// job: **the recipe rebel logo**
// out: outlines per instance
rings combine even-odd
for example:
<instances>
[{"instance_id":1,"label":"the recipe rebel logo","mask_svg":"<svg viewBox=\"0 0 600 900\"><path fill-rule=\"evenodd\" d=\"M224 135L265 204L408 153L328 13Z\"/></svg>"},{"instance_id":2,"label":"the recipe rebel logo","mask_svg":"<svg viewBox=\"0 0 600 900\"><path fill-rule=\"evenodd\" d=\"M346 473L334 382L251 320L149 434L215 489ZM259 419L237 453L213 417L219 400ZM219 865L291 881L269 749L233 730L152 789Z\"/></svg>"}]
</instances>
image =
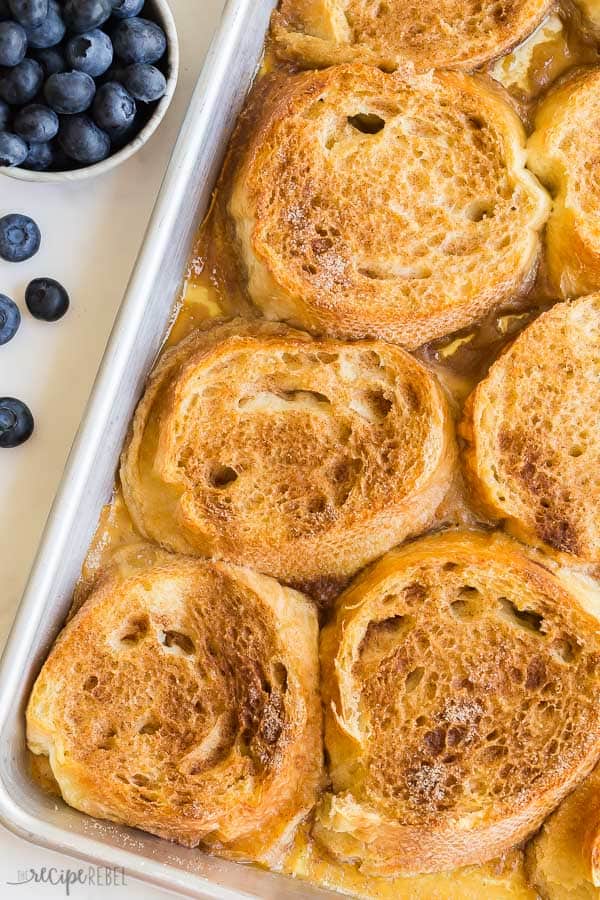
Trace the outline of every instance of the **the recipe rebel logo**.
<instances>
[{"instance_id":1,"label":"the recipe rebel logo","mask_svg":"<svg viewBox=\"0 0 600 900\"><path fill-rule=\"evenodd\" d=\"M86 887L109 888L118 888L127 886L125 870L120 867L89 866L76 869L53 867L28 868L17 872L16 879L4 882L10 886L23 886L37 884L64 887L65 896L69 897L78 888Z\"/></svg>"}]
</instances>

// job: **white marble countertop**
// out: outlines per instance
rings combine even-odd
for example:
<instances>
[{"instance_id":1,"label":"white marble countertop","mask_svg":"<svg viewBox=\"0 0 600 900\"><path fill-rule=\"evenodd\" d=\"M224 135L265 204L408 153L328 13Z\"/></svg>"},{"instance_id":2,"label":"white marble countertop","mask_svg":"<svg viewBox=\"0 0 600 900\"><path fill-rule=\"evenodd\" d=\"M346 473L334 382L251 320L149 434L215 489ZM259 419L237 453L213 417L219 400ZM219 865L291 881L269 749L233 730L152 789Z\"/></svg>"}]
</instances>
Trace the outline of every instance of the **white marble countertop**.
<instances>
[{"instance_id":1,"label":"white marble countertop","mask_svg":"<svg viewBox=\"0 0 600 900\"><path fill-rule=\"evenodd\" d=\"M29 404L37 424L32 438L18 449L0 451L0 571L3 577L0 598L0 644L4 642L25 583L55 491L133 265L172 148L224 0L171 0L181 44L182 64L177 94L164 122L149 143L131 160L99 179L68 185L31 184L0 176L0 215L18 211L34 217L42 232L42 248L34 258L18 265L0 261L0 292L12 297L22 310L22 324L14 340L0 348L0 396L14 396ZM43 884L11 885L25 869L45 867L74 868L73 860L28 844L0 828L0 894L4 900L65 897L65 886ZM26 283L35 276L55 277L67 287L73 303L66 317L56 324L35 321L28 313L23 300ZM128 879L125 887L71 887L70 897L97 900L102 897L153 898L171 896Z\"/></svg>"}]
</instances>

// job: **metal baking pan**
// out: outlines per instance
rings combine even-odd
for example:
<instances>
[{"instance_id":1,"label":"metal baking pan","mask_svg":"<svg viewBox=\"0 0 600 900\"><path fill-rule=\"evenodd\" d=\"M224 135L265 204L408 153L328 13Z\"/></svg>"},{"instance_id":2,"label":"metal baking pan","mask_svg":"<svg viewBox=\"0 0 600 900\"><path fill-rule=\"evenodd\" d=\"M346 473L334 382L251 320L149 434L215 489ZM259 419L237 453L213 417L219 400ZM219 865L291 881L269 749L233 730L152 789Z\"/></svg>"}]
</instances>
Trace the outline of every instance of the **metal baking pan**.
<instances>
[{"instance_id":1,"label":"metal baking pan","mask_svg":"<svg viewBox=\"0 0 600 900\"><path fill-rule=\"evenodd\" d=\"M141 251L104 356L82 424L76 437L12 631L0 664L0 820L15 833L35 843L103 865L123 867L127 872L157 886L192 897L217 898L285 898L332 897L331 893L285 877L207 856L199 851L182 848L139 831L100 822L79 813L41 791L30 777L25 747L24 708L33 681L67 615L74 589L102 507L111 497L119 455L136 403L171 322L173 306L179 295L199 223L206 212L232 129L260 60L274 0L229 0L197 85L158 198Z\"/></svg>"}]
</instances>

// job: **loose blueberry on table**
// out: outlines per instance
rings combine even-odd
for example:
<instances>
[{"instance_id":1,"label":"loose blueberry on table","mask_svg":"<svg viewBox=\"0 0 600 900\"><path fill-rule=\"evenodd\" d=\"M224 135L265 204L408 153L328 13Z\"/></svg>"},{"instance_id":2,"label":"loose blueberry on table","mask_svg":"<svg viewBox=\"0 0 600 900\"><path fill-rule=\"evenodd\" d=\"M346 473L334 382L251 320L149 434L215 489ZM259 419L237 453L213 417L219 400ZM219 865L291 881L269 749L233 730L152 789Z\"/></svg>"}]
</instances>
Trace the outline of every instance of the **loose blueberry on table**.
<instances>
[{"instance_id":1,"label":"loose blueberry on table","mask_svg":"<svg viewBox=\"0 0 600 900\"><path fill-rule=\"evenodd\" d=\"M28 259L38 250L40 243L40 230L33 220L20 214L10 214L0 218L0 258L13 262ZM35 278L28 284L25 294L26 304L32 316L43 321L55 322L64 316L70 305L69 295L63 285L51 278ZM30 437L34 428L34 420L28 407L16 398L5 397L0 399L0 448L12 448L20 445ZM15 302L5 294L0 294L0 346L8 343L18 331L21 321L21 314ZM49 147L49 144L38 143L31 147Z\"/></svg>"},{"instance_id":2,"label":"loose blueberry on table","mask_svg":"<svg viewBox=\"0 0 600 900\"><path fill-rule=\"evenodd\" d=\"M26 304L30 312L35 318L50 322L55 322L64 316L69 307L69 296L65 288L56 280L49 278L36 278L29 283L25 295Z\"/></svg>"},{"instance_id":3,"label":"loose blueberry on table","mask_svg":"<svg viewBox=\"0 0 600 900\"><path fill-rule=\"evenodd\" d=\"M25 442L32 435L34 428L34 421L31 412L25 403L15 398L7 397L0 397L0 448L14 448Z\"/></svg>"},{"instance_id":4,"label":"loose blueberry on table","mask_svg":"<svg viewBox=\"0 0 600 900\"><path fill-rule=\"evenodd\" d=\"M139 15L145 11L146 0L0 0L0 166L21 167L37 171L64 171L99 162L118 150L138 133L151 116L157 103L166 91L167 41L163 29L152 20Z\"/></svg>"},{"instance_id":5,"label":"loose blueberry on table","mask_svg":"<svg viewBox=\"0 0 600 900\"><path fill-rule=\"evenodd\" d=\"M8 343L15 335L19 327L21 321L21 317L19 309L14 301L5 295L0 294L0 345Z\"/></svg>"},{"instance_id":6,"label":"loose blueberry on table","mask_svg":"<svg viewBox=\"0 0 600 900\"><path fill-rule=\"evenodd\" d=\"M31 218L24 215L13 213L0 218L0 258L9 262L19 262L29 259L39 250L41 239L40 231L37 225Z\"/></svg>"}]
</instances>

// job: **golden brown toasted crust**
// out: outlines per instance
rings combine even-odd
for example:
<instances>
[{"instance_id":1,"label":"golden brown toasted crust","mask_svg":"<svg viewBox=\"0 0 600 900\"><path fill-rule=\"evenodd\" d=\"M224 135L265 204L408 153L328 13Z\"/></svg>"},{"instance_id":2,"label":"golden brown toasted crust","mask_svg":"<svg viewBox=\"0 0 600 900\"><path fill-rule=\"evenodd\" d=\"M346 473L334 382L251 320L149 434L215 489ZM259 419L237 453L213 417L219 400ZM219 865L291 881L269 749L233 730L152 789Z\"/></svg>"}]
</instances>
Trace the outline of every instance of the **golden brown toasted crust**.
<instances>
[{"instance_id":1,"label":"golden brown toasted crust","mask_svg":"<svg viewBox=\"0 0 600 900\"><path fill-rule=\"evenodd\" d=\"M527 846L527 873L530 881L546 900L598 900L600 884L600 766L596 768L592 773L559 807L546 821L539 833Z\"/></svg>"},{"instance_id":2,"label":"golden brown toasted crust","mask_svg":"<svg viewBox=\"0 0 600 900\"><path fill-rule=\"evenodd\" d=\"M322 693L326 712L325 738L333 790L319 805L314 835L340 860L357 860L364 873L380 875L435 872L488 860L527 837L574 786L588 774L600 754L600 708L596 702L600 675L600 626L559 579L528 556L520 546L507 537L476 532L447 532L421 539L387 555L341 596L334 619L321 634Z\"/></svg>"},{"instance_id":3,"label":"golden brown toasted crust","mask_svg":"<svg viewBox=\"0 0 600 900\"><path fill-rule=\"evenodd\" d=\"M551 90L536 112L535 129L528 142L528 164L541 180L552 189L554 198L552 212L547 224L546 237L548 269L554 288L562 297L572 297L600 289L600 155L596 152L600 102L600 70L594 69L576 73Z\"/></svg>"},{"instance_id":4,"label":"golden brown toasted crust","mask_svg":"<svg viewBox=\"0 0 600 900\"><path fill-rule=\"evenodd\" d=\"M268 319L283 319L313 332L348 338L378 337L412 348L468 325L525 287L535 273L539 247L539 232L549 212L549 197L524 166L524 133L522 124L494 83L449 71L407 78L359 64L290 76L277 73L261 83L249 110L255 123L239 165L229 204L247 271L249 294Z\"/></svg>"},{"instance_id":5,"label":"golden brown toasted crust","mask_svg":"<svg viewBox=\"0 0 600 900\"><path fill-rule=\"evenodd\" d=\"M600 293L571 302L560 303L542 315L526 329L492 367L486 379L480 383L468 400L460 432L465 441L464 466L475 502L488 517L505 520L509 531L529 543L574 555L587 562L600 563L600 427Z\"/></svg>"},{"instance_id":6,"label":"golden brown toasted crust","mask_svg":"<svg viewBox=\"0 0 600 900\"><path fill-rule=\"evenodd\" d=\"M59 636L33 688L27 711L27 741L32 752L47 755L65 802L91 815L133 826L189 846L202 845L223 854L275 865L298 823L313 806L321 778L321 712L318 692L317 623L313 607L303 596L249 570L167 554L145 543L121 550L88 599Z\"/></svg>"},{"instance_id":7,"label":"golden brown toasted crust","mask_svg":"<svg viewBox=\"0 0 600 900\"><path fill-rule=\"evenodd\" d=\"M123 457L121 474L124 496L139 531L172 550L228 559L295 583L346 577L408 535L426 528L447 491L455 459L454 430L442 389L428 370L400 348L380 342L343 343L317 340L281 325L237 320L190 336L163 357L136 412L132 435Z\"/></svg>"},{"instance_id":8,"label":"golden brown toasted crust","mask_svg":"<svg viewBox=\"0 0 600 900\"><path fill-rule=\"evenodd\" d=\"M551 0L510 0L500 3L495 0L445 0L431 5L414 0L282 0L279 11L273 15L273 29L277 52L282 56L308 67L359 61L392 68L409 63L419 72L434 68L474 69L507 52L524 40L537 26L552 5Z\"/></svg>"}]
</instances>

